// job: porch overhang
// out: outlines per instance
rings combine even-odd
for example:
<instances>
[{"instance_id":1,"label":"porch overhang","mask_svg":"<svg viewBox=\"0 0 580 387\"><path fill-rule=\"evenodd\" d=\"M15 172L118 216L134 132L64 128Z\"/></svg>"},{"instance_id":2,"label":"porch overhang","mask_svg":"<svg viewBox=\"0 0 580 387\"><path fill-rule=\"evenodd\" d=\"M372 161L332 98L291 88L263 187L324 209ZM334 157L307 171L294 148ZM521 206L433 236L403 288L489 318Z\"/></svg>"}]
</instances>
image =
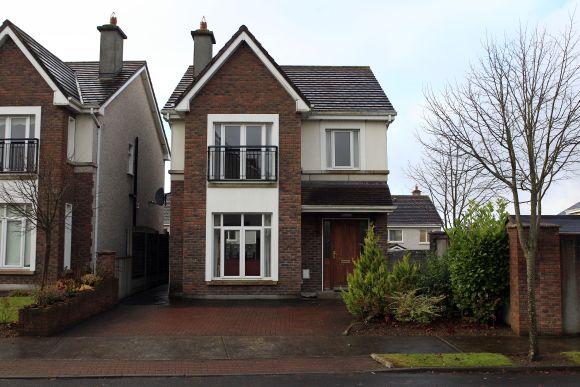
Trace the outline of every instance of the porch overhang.
<instances>
[{"instance_id":1,"label":"porch overhang","mask_svg":"<svg viewBox=\"0 0 580 387\"><path fill-rule=\"evenodd\" d=\"M301 201L302 213L311 213L315 212L324 213L391 213L397 208L393 203L388 185L385 181L303 181L301 185L302 196Z\"/></svg>"}]
</instances>

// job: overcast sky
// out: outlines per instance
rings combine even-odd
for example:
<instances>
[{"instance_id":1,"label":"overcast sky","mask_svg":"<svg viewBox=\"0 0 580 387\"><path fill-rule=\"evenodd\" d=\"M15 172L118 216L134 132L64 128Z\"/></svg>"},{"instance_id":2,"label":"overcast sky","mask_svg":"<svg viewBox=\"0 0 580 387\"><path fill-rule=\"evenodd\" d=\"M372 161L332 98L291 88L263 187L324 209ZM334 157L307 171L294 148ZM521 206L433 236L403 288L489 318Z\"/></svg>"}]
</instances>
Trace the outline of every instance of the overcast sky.
<instances>
[{"instance_id":1,"label":"overcast sky","mask_svg":"<svg viewBox=\"0 0 580 387\"><path fill-rule=\"evenodd\" d=\"M245 24L279 64L344 65L370 65L383 88L399 114L389 130L390 187L393 193L405 194L410 192L415 182L405 177L404 168L419 157L420 149L415 140L415 133L420 130L424 88L428 86L438 91L446 80L461 79L469 63L475 61L481 52L481 42L485 34L497 37L512 35L520 22L532 25L543 24L556 32L580 1L550 0L501 1L497 0L387 1L314 1L275 1L215 1L211 0L117 1L101 0L97 2L51 0L47 1L4 1L0 9L0 20L8 18L63 60L98 60L99 36L96 26L107 22L112 11L118 15L118 24L129 37L125 42L125 59L147 60L160 107L162 106L188 65L192 62L193 44L190 31L198 28L201 17L206 16L209 29L213 30L217 41L214 52L220 49L241 24ZM553 187L543 206L545 214L556 213L580 200L580 176Z\"/></svg>"}]
</instances>

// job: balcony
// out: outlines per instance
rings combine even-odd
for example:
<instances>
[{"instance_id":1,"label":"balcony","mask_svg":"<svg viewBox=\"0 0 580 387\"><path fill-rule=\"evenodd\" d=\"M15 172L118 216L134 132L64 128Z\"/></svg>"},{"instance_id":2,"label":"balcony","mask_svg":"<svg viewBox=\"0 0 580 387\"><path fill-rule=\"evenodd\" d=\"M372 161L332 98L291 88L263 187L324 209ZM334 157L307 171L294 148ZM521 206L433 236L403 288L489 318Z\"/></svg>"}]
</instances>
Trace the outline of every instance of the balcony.
<instances>
[{"instance_id":1,"label":"balcony","mask_svg":"<svg viewBox=\"0 0 580 387\"><path fill-rule=\"evenodd\" d=\"M273 182L277 181L278 173L278 146L257 146L208 146L208 181L217 182L238 182L242 181L255 182Z\"/></svg>"},{"instance_id":2,"label":"balcony","mask_svg":"<svg viewBox=\"0 0 580 387\"><path fill-rule=\"evenodd\" d=\"M25 139L0 139L0 173L5 174L37 173L38 165L38 158L39 140L34 138L27 138Z\"/></svg>"}]
</instances>

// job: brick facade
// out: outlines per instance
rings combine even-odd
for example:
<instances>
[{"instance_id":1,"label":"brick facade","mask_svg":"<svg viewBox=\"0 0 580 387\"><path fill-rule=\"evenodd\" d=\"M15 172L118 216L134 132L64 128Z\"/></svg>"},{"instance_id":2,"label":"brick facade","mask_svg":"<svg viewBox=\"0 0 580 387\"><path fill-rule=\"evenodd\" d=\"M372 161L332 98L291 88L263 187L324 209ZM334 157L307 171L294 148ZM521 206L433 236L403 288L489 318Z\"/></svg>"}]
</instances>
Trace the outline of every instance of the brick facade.
<instances>
[{"instance_id":1,"label":"brick facade","mask_svg":"<svg viewBox=\"0 0 580 387\"><path fill-rule=\"evenodd\" d=\"M67 163L66 155L68 118L72 114L64 108L53 105L53 91L12 40L8 37L0 49L0 106L41 106L41 122L36 124L36 130L40 129L40 153L39 168L51 168L53 177L57 184L61 184L65 181L71 182L71 189L67 202L73 203L73 240L72 263L81 266L88 264L90 260L91 232L93 191L92 174L74 175L73 166ZM58 226L53 235L53 243L49 265L49 279L55 279L62 269L64 250L64 205L59 215ZM36 261L36 272L31 275L0 275L0 284L38 284L43 262L45 241L41 232L37 232ZM79 199L78 206L74 199ZM45 187L40 186L41 193Z\"/></svg>"},{"instance_id":2,"label":"brick facade","mask_svg":"<svg viewBox=\"0 0 580 387\"><path fill-rule=\"evenodd\" d=\"M538 332L544 335L558 335L563 333L562 279L559 226L543 225L540 227L539 244L539 253L536 259L536 301ZM508 229L510 249L510 311L509 318L512 328L516 334L522 335L528 332L527 307L526 259L520 246L516 227L511 225Z\"/></svg>"},{"instance_id":3,"label":"brick facade","mask_svg":"<svg viewBox=\"0 0 580 387\"><path fill-rule=\"evenodd\" d=\"M243 42L191 102L191 111L185 114L185 152L183 193L181 203L179 197L172 196L172 205L182 209L182 287L184 296L191 297L214 295L259 295L293 297L299 295L301 280L301 192L300 180L301 166L301 120L294 101L248 46ZM205 217L207 162L207 114L279 114L279 242L278 251L279 279L277 285L265 286L212 286L205 283ZM179 218L173 218L174 212L172 207L171 262L179 262L179 234ZM170 278L178 277L180 272L174 271Z\"/></svg>"}]
</instances>

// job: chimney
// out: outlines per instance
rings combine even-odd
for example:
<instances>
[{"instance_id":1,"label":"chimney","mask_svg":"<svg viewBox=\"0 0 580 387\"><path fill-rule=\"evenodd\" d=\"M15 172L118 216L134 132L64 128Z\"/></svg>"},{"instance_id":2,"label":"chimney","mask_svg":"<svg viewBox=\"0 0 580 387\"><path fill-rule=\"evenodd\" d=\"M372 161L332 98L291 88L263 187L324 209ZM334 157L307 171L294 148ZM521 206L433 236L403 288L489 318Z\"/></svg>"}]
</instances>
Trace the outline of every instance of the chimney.
<instances>
[{"instance_id":1,"label":"chimney","mask_svg":"<svg viewBox=\"0 0 580 387\"><path fill-rule=\"evenodd\" d=\"M196 76L203 71L203 70L211 60L213 56L213 44L216 43L213 32L207 29L207 23L204 16L200 23L200 29L191 32L194 42L194 76Z\"/></svg>"},{"instance_id":2,"label":"chimney","mask_svg":"<svg viewBox=\"0 0 580 387\"><path fill-rule=\"evenodd\" d=\"M420 191L422 190L419 190L417 185L416 185L414 190L412 191L412 195L415 196L420 196L422 192Z\"/></svg>"},{"instance_id":3,"label":"chimney","mask_svg":"<svg viewBox=\"0 0 580 387\"><path fill-rule=\"evenodd\" d=\"M114 12L110 18L109 24L105 24L96 28L101 33L100 48L99 78L105 80L113 79L122 69L123 63L123 40L128 38L117 24L117 19Z\"/></svg>"}]
</instances>

